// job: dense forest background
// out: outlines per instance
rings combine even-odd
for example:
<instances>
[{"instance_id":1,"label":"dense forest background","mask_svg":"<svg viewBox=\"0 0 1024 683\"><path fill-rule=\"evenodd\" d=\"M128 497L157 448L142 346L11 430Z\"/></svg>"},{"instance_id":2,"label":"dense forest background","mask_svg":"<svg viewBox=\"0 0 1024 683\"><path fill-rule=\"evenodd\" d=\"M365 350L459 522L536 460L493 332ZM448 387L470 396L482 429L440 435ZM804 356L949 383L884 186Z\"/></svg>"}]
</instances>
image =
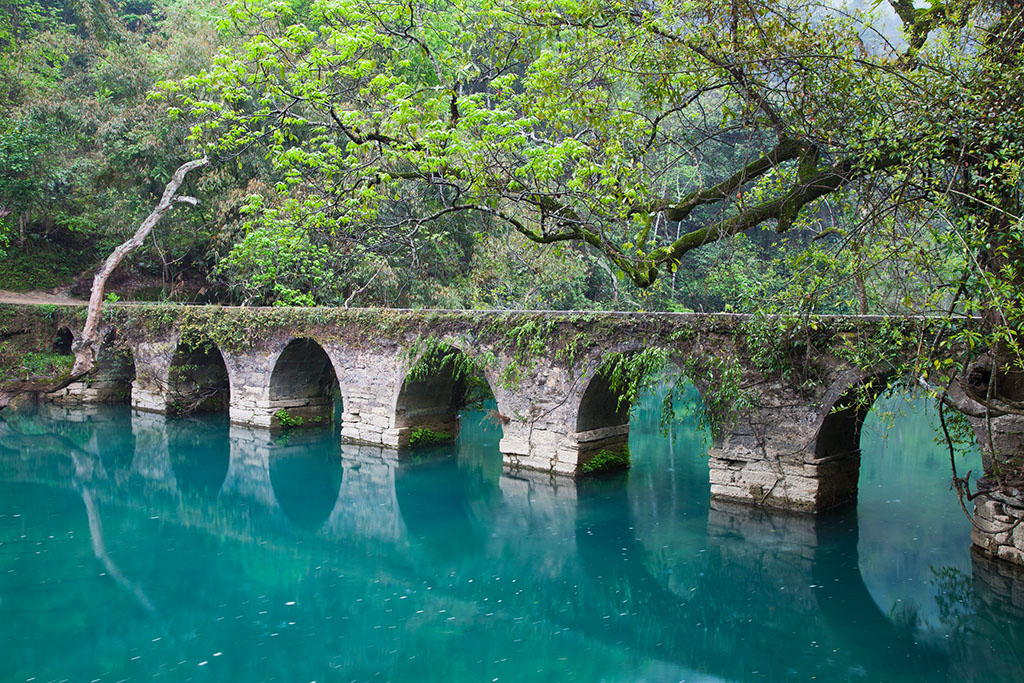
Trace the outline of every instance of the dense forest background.
<instances>
[{"instance_id":1,"label":"dense forest background","mask_svg":"<svg viewBox=\"0 0 1024 683\"><path fill-rule=\"evenodd\" d=\"M806 228L782 235L761 228L688 254L675 272L642 291L584 244L533 245L503 224L477 215L457 214L422 226L415 236L377 232L337 239L300 226L268 230L246 221L257 195L262 203L280 179L260 152L251 150L219 161L189 178L185 191L201 200L199 207L174 210L113 278L108 289L114 298L225 303L420 307L747 311L763 305L771 294L780 302L813 300L818 312L866 312L893 298L879 270L856 271L841 246L842 199L822 203ZM204 70L222 47L237 47L243 40L226 20L223 0L8 0L0 9L0 229L6 253L0 264L0 290L67 288L79 296L87 295L91 273L105 254L129 235L152 208L173 170L189 157L186 125L168 115L169 103L150 94L159 81L179 79ZM744 137L706 145L700 165L680 164L674 176L684 186L698 174L733 164L747 152ZM668 241L687 229L687 221L659 220L654 230ZM429 205L433 198L426 192L402 200ZM697 225L704 217L698 212L689 221Z\"/></svg>"}]
</instances>

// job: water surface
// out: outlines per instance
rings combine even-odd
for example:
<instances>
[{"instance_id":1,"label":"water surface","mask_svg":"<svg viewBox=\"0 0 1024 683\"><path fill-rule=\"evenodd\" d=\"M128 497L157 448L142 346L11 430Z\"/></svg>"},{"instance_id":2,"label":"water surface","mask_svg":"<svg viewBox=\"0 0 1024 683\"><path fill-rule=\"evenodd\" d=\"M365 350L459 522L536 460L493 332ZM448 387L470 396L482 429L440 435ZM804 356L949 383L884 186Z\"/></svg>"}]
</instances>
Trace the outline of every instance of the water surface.
<instances>
[{"instance_id":1,"label":"water surface","mask_svg":"<svg viewBox=\"0 0 1024 683\"><path fill-rule=\"evenodd\" d=\"M865 427L859 504L823 517L777 514L709 503L705 436L689 421L665 436L657 431L658 402L652 398L636 409L631 425L632 471L576 483L537 475L503 473L498 444L501 430L479 413L467 414L457 445L407 453L341 443L331 429L277 435L228 425L223 418L165 418L120 407L3 414L0 429L0 681L143 681L477 681L1022 680L1023 615L987 587L1006 580L968 553L970 527L949 490L948 455L934 440L929 416L921 404L893 399L880 412L904 412L885 430L876 411Z\"/></svg>"}]
</instances>

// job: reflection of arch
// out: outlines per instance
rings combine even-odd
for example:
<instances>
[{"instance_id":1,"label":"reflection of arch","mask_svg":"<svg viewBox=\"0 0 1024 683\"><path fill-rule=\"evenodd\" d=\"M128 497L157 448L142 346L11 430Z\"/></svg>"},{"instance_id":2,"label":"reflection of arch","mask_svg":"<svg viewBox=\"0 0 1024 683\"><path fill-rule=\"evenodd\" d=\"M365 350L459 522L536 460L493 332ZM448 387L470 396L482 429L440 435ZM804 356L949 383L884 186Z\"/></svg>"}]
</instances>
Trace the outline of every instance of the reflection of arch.
<instances>
[{"instance_id":1,"label":"reflection of arch","mask_svg":"<svg viewBox=\"0 0 1024 683\"><path fill-rule=\"evenodd\" d=\"M60 327L56 333L52 345L52 352L61 355L71 355L74 336L71 330L67 327Z\"/></svg>"},{"instance_id":2,"label":"reflection of arch","mask_svg":"<svg viewBox=\"0 0 1024 683\"><path fill-rule=\"evenodd\" d=\"M205 418L168 420L165 424L170 464L179 490L203 496L215 496L225 481L230 462L229 425L225 419Z\"/></svg>"},{"instance_id":3,"label":"reflection of arch","mask_svg":"<svg viewBox=\"0 0 1024 683\"><path fill-rule=\"evenodd\" d=\"M410 445L410 440L415 430L431 430L439 440L454 440L458 436L461 426L458 412L469 402L494 398L492 386L485 369L477 367L469 354L449 343L441 343L430 349L419 358L403 382L396 400L394 426L399 432L399 446Z\"/></svg>"},{"instance_id":4,"label":"reflection of arch","mask_svg":"<svg viewBox=\"0 0 1024 683\"><path fill-rule=\"evenodd\" d=\"M312 531L323 525L330 516L336 504L343 476L343 466L335 440L326 438L319 431L314 441L307 442L290 436L286 445L272 446L269 458L269 476L275 499L287 518L298 528Z\"/></svg>"},{"instance_id":5,"label":"reflection of arch","mask_svg":"<svg viewBox=\"0 0 1024 683\"><path fill-rule=\"evenodd\" d=\"M817 606L831 629L843 639L844 647L864 661L874 661L881 670L907 670L912 667L913 674L907 680L920 680L929 673L946 669L948 654L920 641L911 630L898 627L879 608L866 586L860 568L858 548L859 530L856 509L851 506L835 513L821 516L817 519L817 541L812 568ZM886 648L879 647L879 643L888 643Z\"/></svg>"},{"instance_id":6,"label":"reflection of arch","mask_svg":"<svg viewBox=\"0 0 1024 683\"><path fill-rule=\"evenodd\" d=\"M807 642L830 643L848 654L834 661L815 659L818 678L843 679L856 666L865 680L890 680L896 672L907 672L906 680L930 679L929 672L942 671L942 654L901 634L878 609L864 587L857 564L856 518L832 516L813 517L780 513L774 520L756 507L738 506L719 520L717 533L693 541L702 550L686 565L686 584L692 588L684 597L669 588L670 575L651 572L643 555L651 553L639 542L628 496L619 478L584 480L578 488L576 543L582 567L591 581L577 591L591 601L591 610L582 613L578 629L590 630L594 604L603 612L626 618L607 620L599 636L643 650L657 640L666 645L658 655L692 667L699 660L701 670L724 679L747 680L752 678L750 668L754 664L766 681L790 678L807 655ZM736 655L754 646L757 653L750 658ZM777 604L781 609L765 618ZM852 536L845 526L852 520ZM564 617L572 623L573 612Z\"/></svg>"},{"instance_id":7,"label":"reflection of arch","mask_svg":"<svg viewBox=\"0 0 1024 683\"><path fill-rule=\"evenodd\" d=\"M473 514L473 478L467 476L454 457L440 457L418 462L404 464L395 471L395 492L401 517L411 537L417 540L428 555L442 562L452 562L481 552L485 544L486 532Z\"/></svg>"},{"instance_id":8,"label":"reflection of arch","mask_svg":"<svg viewBox=\"0 0 1024 683\"><path fill-rule=\"evenodd\" d=\"M131 424L131 415L127 407L122 407L109 414L109 418L95 423L95 443L97 454L108 476L122 477L127 475L131 470L135 454L136 440Z\"/></svg>"},{"instance_id":9,"label":"reflection of arch","mask_svg":"<svg viewBox=\"0 0 1024 683\"><path fill-rule=\"evenodd\" d=\"M274 410L285 410L290 418L301 419L301 426L307 427L330 424L334 415L334 398L340 395L339 384L334 366L324 349L312 339L305 338L291 341L279 355L271 375L269 390L269 399ZM275 416L272 420L272 426L280 426L280 420Z\"/></svg>"},{"instance_id":10,"label":"reflection of arch","mask_svg":"<svg viewBox=\"0 0 1024 683\"><path fill-rule=\"evenodd\" d=\"M230 399L230 387L227 369L222 355L217 347L207 342L194 347L186 344L179 345L173 356L168 377L168 410L173 414L186 414L227 411Z\"/></svg>"}]
</instances>

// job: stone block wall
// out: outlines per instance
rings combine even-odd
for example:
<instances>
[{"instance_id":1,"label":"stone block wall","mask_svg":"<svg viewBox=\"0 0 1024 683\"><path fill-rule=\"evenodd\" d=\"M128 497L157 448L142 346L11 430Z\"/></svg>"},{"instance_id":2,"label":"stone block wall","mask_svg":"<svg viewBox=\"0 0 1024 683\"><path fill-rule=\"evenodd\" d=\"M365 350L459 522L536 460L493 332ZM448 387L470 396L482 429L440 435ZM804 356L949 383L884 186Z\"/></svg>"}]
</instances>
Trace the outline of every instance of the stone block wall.
<instances>
[{"instance_id":1,"label":"stone block wall","mask_svg":"<svg viewBox=\"0 0 1024 683\"><path fill-rule=\"evenodd\" d=\"M972 543L987 555L1024 566L1024 491L1016 490L1009 495L994 491L982 494L974 499L975 524L972 528Z\"/></svg>"},{"instance_id":2,"label":"stone block wall","mask_svg":"<svg viewBox=\"0 0 1024 683\"><path fill-rule=\"evenodd\" d=\"M819 512L856 500L860 460L859 443L861 422L869 407L864 405L857 414L836 408L864 376L840 366L826 376L821 388L810 394L801 394L778 382L765 382L755 396L756 404L738 414L733 422L725 428L709 452L711 494L715 498L777 508ZM750 369L751 378L756 378L756 371Z\"/></svg>"}]
</instances>

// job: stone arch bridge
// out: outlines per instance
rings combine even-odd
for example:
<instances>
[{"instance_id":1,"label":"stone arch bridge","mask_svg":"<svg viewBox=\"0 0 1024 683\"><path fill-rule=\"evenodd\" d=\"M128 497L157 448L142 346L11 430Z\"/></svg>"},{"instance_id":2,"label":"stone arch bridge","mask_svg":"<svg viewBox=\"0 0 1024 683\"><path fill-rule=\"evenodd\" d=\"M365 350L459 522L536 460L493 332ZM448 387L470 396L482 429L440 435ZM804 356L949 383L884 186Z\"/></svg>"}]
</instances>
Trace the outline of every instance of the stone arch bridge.
<instances>
[{"instance_id":1,"label":"stone arch bridge","mask_svg":"<svg viewBox=\"0 0 1024 683\"><path fill-rule=\"evenodd\" d=\"M286 423L319 424L335 419L335 399L340 398L341 435L345 440L401 448L423 434L457 436L460 410L472 381L460 368L470 368L485 380L497 406L492 417L503 426L500 447L506 467L569 476L583 474L596 456L624 451L629 429L628 383L614 382L608 369L615 359L645 358L673 366L693 381L718 424L709 458L712 497L775 507L819 512L856 498L860 428L871 402L902 361L897 355L884 362L856 363L889 320L873 317L829 318L797 337L771 322L757 326L746 316L719 314L363 310L114 305L106 310L98 372L86 382L71 386L55 399L64 402L128 401L138 410L167 414L190 409L227 411L233 423L273 429ZM81 327L81 311L65 310L57 315L61 345ZM902 321L904 332L912 339L921 322ZM762 337L758 352L748 340L751 334Z\"/></svg>"}]
</instances>

